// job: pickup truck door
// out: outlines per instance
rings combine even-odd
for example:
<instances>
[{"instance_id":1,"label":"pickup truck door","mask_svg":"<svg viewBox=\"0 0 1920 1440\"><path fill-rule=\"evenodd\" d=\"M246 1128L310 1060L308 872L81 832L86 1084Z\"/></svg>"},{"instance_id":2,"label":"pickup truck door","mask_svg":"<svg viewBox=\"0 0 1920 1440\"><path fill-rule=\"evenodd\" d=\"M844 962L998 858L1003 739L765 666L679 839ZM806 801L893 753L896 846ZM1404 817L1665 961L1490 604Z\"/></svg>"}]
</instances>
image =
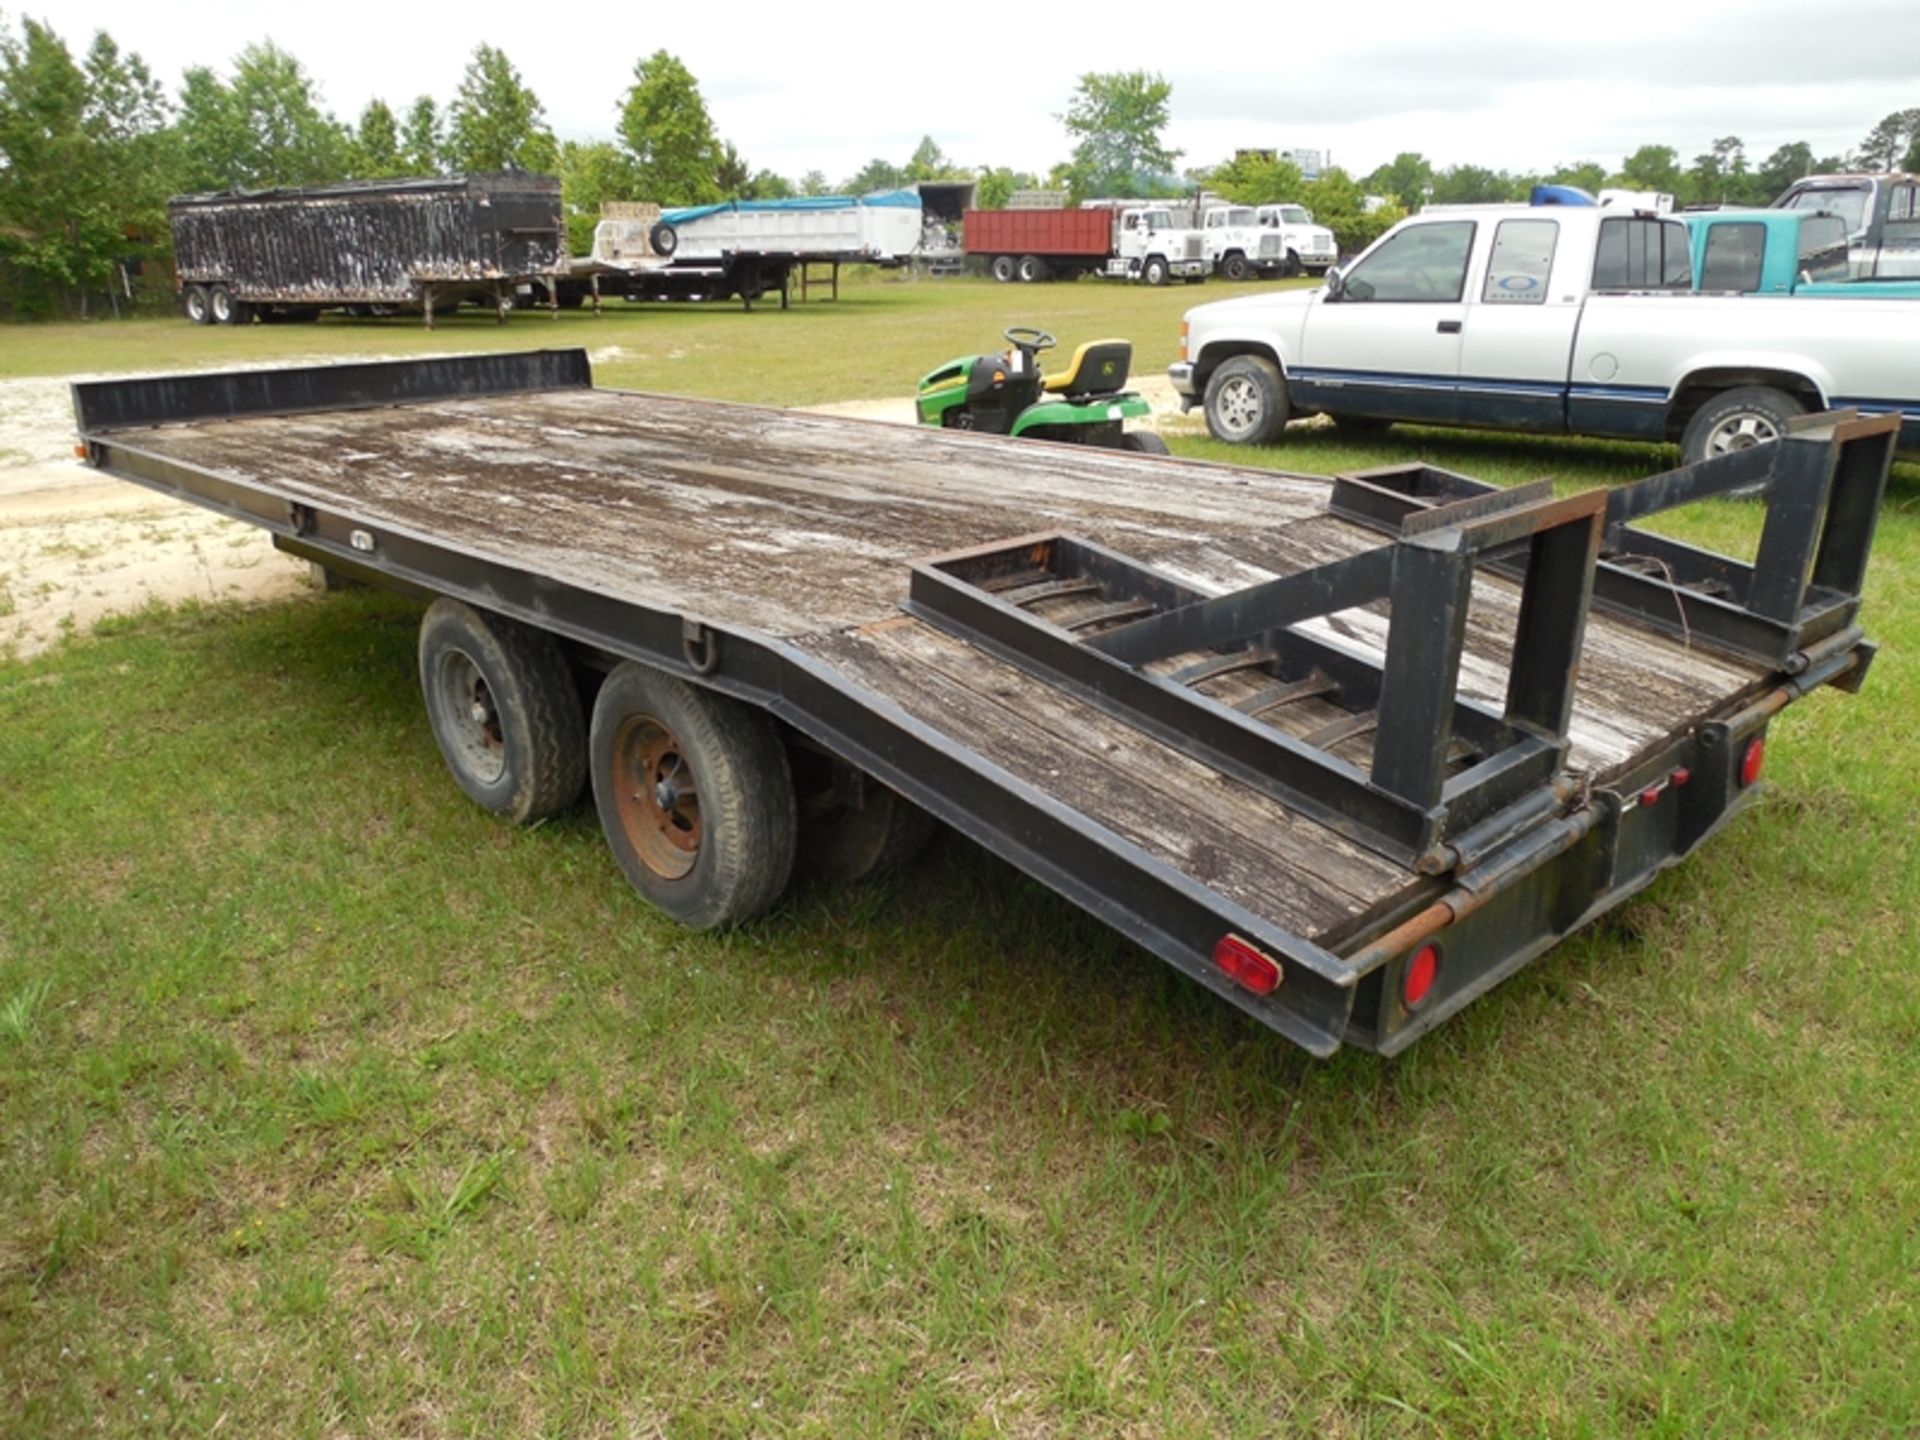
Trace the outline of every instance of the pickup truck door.
<instances>
[{"instance_id":1,"label":"pickup truck door","mask_svg":"<svg viewBox=\"0 0 1920 1440\"><path fill-rule=\"evenodd\" d=\"M1288 367L1291 400L1301 409L1412 420L1456 420L1466 279L1478 225L1471 219L1435 219L1393 233L1353 264L1338 290L1322 290L1308 311L1298 363Z\"/></svg>"},{"instance_id":2,"label":"pickup truck door","mask_svg":"<svg viewBox=\"0 0 1920 1440\"><path fill-rule=\"evenodd\" d=\"M1473 271L1477 284L1464 325L1458 401L1462 421L1509 429L1557 431L1564 427L1568 372L1586 279L1587 248L1568 235L1563 242L1561 222L1537 214L1494 221L1487 264Z\"/></svg>"}]
</instances>

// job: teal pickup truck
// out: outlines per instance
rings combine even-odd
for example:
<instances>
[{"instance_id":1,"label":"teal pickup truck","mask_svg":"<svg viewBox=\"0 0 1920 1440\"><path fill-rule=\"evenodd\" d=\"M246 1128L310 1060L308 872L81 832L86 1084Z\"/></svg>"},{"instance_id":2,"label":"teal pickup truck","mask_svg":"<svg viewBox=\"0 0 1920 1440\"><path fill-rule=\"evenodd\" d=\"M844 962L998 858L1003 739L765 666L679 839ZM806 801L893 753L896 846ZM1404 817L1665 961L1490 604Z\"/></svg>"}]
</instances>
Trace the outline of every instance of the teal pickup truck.
<instances>
[{"instance_id":1,"label":"teal pickup truck","mask_svg":"<svg viewBox=\"0 0 1920 1440\"><path fill-rule=\"evenodd\" d=\"M1681 215L1690 229L1695 289L1702 292L1835 297L1869 299L1920 298L1920 279L1887 280L1850 278L1849 243L1845 220L1836 215L1789 210L1716 210Z\"/></svg>"}]
</instances>

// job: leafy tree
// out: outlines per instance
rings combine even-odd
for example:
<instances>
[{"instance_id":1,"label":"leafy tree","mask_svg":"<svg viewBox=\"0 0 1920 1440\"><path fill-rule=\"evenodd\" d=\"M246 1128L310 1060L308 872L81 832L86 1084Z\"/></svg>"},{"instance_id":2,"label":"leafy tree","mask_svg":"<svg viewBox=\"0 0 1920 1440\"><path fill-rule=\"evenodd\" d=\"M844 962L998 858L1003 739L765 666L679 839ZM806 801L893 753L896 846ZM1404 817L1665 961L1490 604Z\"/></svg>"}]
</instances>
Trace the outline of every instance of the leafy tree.
<instances>
[{"instance_id":1,"label":"leafy tree","mask_svg":"<svg viewBox=\"0 0 1920 1440\"><path fill-rule=\"evenodd\" d=\"M824 173L816 168L807 172L802 176L799 186L800 193L805 196L815 197L829 194L829 186Z\"/></svg>"},{"instance_id":2,"label":"leafy tree","mask_svg":"<svg viewBox=\"0 0 1920 1440\"><path fill-rule=\"evenodd\" d=\"M1591 193L1596 193L1606 187L1608 176L1605 167L1597 162L1583 162L1560 166L1545 177L1545 183L1576 186Z\"/></svg>"},{"instance_id":3,"label":"leafy tree","mask_svg":"<svg viewBox=\"0 0 1920 1440\"><path fill-rule=\"evenodd\" d=\"M342 177L350 161L350 134L321 106L317 86L294 57L270 42L246 47L236 58L232 83L226 83L204 66L185 72L178 131L190 188L261 187L321 183Z\"/></svg>"},{"instance_id":4,"label":"leafy tree","mask_svg":"<svg viewBox=\"0 0 1920 1440\"><path fill-rule=\"evenodd\" d=\"M386 102L376 98L365 107L358 123L354 147L354 169L362 178L386 177L403 173L398 124L393 112Z\"/></svg>"},{"instance_id":5,"label":"leafy tree","mask_svg":"<svg viewBox=\"0 0 1920 1440\"><path fill-rule=\"evenodd\" d=\"M1204 176L1205 184L1235 203L1255 205L1295 199L1304 181L1298 166L1283 158L1268 159L1262 152L1242 151L1226 164L1217 167Z\"/></svg>"},{"instance_id":6,"label":"leafy tree","mask_svg":"<svg viewBox=\"0 0 1920 1440\"><path fill-rule=\"evenodd\" d=\"M163 206L171 182L166 161L165 110L160 88L137 55L123 54L107 34L97 33L82 66L50 26L23 20L19 36L0 34L0 260L13 281L11 298L23 309L40 314L73 303L86 316L92 295L111 290L120 263L157 249L164 243Z\"/></svg>"},{"instance_id":7,"label":"leafy tree","mask_svg":"<svg viewBox=\"0 0 1920 1440\"><path fill-rule=\"evenodd\" d=\"M714 167L714 182L723 198L756 198L749 194L752 183L752 170L732 142L723 142L716 149Z\"/></svg>"},{"instance_id":8,"label":"leafy tree","mask_svg":"<svg viewBox=\"0 0 1920 1440\"><path fill-rule=\"evenodd\" d=\"M641 197L665 204L697 204L722 199L714 179L719 148L712 122L694 77L680 60L662 48L636 65L634 81L623 103L619 125L620 137L633 163Z\"/></svg>"},{"instance_id":9,"label":"leafy tree","mask_svg":"<svg viewBox=\"0 0 1920 1440\"><path fill-rule=\"evenodd\" d=\"M1857 153L1859 164L1869 170L1884 171L1893 169L1897 162L1904 164L1911 150L1920 146L1920 107L1894 112L1883 118L1861 143Z\"/></svg>"},{"instance_id":10,"label":"leafy tree","mask_svg":"<svg viewBox=\"0 0 1920 1440\"><path fill-rule=\"evenodd\" d=\"M931 136L924 136L905 167L904 178L908 184L921 181L960 180L970 178L970 173L966 167L957 165L949 159Z\"/></svg>"},{"instance_id":11,"label":"leafy tree","mask_svg":"<svg viewBox=\"0 0 1920 1440\"><path fill-rule=\"evenodd\" d=\"M477 46L449 111L445 158L452 169L473 172L513 169L550 172L558 165L558 146L544 121L541 101L525 84L502 50L483 44Z\"/></svg>"},{"instance_id":12,"label":"leafy tree","mask_svg":"<svg viewBox=\"0 0 1920 1440\"><path fill-rule=\"evenodd\" d=\"M1916 135L1915 139L1901 162L1901 168L1908 173L1920 172L1920 135Z\"/></svg>"},{"instance_id":13,"label":"leafy tree","mask_svg":"<svg viewBox=\"0 0 1920 1440\"><path fill-rule=\"evenodd\" d=\"M1075 197L1145 197L1181 187L1168 184L1181 152L1167 149L1161 137L1170 119L1171 84L1156 72L1083 73L1062 122L1075 143L1067 171L1068 187Z\"/></svg>"},{"instance_id":14,"label":"leafy tree","mask_svg":"<svg viewBox=\"0 0 1920 1440\"><path fill-rule=\"evenodd\" d=\"M1458 165L1439 172L1434 176L1430 194L1432 204L1480 204L1505 202L1519 199L1523 186L1507 173L1472 165Z\"/></svg>"},{"instance_id":15,"label":"leafy tree","mask_svg":"<svg viewBox=\"0 0 1920 1440\"><path fill-rule=\"evenodd\" d=\"M1313 213L1316 222L1333 230L1340 253L1350 255L1364 248L1407 213L1394 204L1382 206L1369 213L1365 208L1365 194L1361 185L1340 167L1329 167L1317 179L1300 185L1297 199Z\"/></svg>"},{"instance_id":16,"label":"leafy tree","mask_svg":"<svg viewBox=\"0 0 1920 1440\"><path fill-rule=\"evenodd\" d=\"M639 191L631 159L618 147L607 141L569 142L561 143L558 167L564 212L572 254L586 254L591 250L593 230L607 201L633 199Z\"/></svg>"},{"instance_id":17,"label":"leafy tree","mask_svg":"<svg viewBox=\"0 0 1920 1440\"><path fill-rule=\"evenodd\" d=\"M1780 146L1765 161L1755 175L1755 183L1762 199L1769 201L1782 193L1796 181L1814 172L1815 158L1810 146L1804 140Z\"/></svg>"},{"instance_id":18,"label":"leafy tree","mask_svg":"<svg viewBox=\"0 0 1920 1440\"><path fill-rule=\"evenodd\" d=\"M859 195L886 190L898 189L908 183L907 171L882 159L876 158L871 160L842 186L844 193Z\"/></svg>"},{"instance_id":19,"label":"leafy tree","mask_svg":"<svg viewBox=\"0 0 1920 1440\"><path fill-rule=\"evenodd\" d=\"M1681 190L1682 175L1678 162L1678 154L1671 146L1645 145L1623 160L1617 179L1625 188L1671 193Z\"/></svg>"},{"instance_id":20,"label":"leafy tree","mask_svg":"<svg viewBox=\"0 0 1920 1440\"><path fill-rule=\"evenodd\" d=\"M754 199L779 199L792 198L796 193L793 183L783 176L766 167L754 173L746 192Z\"/></svg>"},{"instance_id":21,"label":"leafy tree","mask_svg":"<svg viewBox=\"0 0 1920 1440\"><path fill-rule=\"evenodd\" d=\"M1709 151L1697 157L1687 176L1686 199L1692 203L1744 204L1757 202L1759 187L1748 167L1742 142L1739 137L1728 136L1715 140Z\"/></svg>"},{"instance_id":22,"label":"leafy tree","mask_svg":"<svg viewBox=\"0 0 1920 1440\"><path fill-rule=\"evenodd\" d=\"M429 95L418 96L410 108L400 135L399 146L403 173L415 175L436 175L443 168L444 140L441 117L435 102Z\"/></svg>"},{"instance_id":23,"label":"leafy tree","mask_svg":"<svg viewBox=\"0 0 1920 1440\"><path fill-rule=\"evenodd\" d=\"M1425 203L1432 191L1434 172L1432 165L1424 156L1416 152L1401 152L1388 164L1379 167L1366 178L1365 185L1371 193L1395 199L1404 211L1413 212Z\"/></svg>"},{"instance_id":24,"label":"leafy tree","mask_svg":"<svg viewBox=\"0 0 1920 1440\"><path fill-rule=\"evenodd\" d=\"M977 171L975 202L977 209L1003 209L1016 190L1037 188L1039 182L1035 176L1026 172L1017 172L1007 167L983 167Z\"/></svg>"}]
</instances>

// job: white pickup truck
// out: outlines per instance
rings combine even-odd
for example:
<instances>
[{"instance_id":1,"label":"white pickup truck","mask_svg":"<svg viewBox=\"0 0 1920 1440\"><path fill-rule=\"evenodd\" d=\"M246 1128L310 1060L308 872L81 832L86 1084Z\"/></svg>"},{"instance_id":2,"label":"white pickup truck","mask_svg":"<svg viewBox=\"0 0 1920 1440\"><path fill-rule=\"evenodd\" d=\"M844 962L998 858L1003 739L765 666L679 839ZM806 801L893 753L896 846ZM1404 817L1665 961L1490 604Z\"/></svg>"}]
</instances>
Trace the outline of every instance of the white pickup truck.
<instances>
[{"instance_id":1,"label":"white pickup truck","mask_svg":"<svg viewBox=\"0 0 1920 1440\"><path fill-rule=\"evenodd\" d=\"M1775 439L1798 413L1843 407L1903 415L1902 449L1920 448L1920 359L1911 301L1694 294L1687 226L1670 216L1580 206L1493 206L1430 210L1396 225L1320 289L1286 291L1200 306L1186 313L1180 358L1169 373L1187 408L1202 403L1211 433L1236 444L1277 441L1290 417L1321 414L1362 426L1399 422L1678 441L1690 461Z\"/></svg>"}]
</instances>

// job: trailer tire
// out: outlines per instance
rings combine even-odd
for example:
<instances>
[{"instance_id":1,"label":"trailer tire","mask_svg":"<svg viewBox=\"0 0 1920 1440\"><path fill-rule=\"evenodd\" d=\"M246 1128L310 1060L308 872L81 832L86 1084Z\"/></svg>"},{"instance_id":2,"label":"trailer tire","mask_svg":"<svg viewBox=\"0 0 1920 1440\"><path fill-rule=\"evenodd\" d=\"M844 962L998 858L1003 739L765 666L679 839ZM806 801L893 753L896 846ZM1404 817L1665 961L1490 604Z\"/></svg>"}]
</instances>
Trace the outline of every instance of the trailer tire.
<instances>
[{"instance_id":1,"label":"trailer tire","mask_svg":"<svg viewBox=\"0 0 1920 1440\"><path fill-rule=\"evenodd\" d=\"M1050 278L1048 264L1038 256L1028 255L1023 257L1018 261L1017 274L1020 282L1029 284L1043 282Z\"/></svg>"},{"instance_id":2,"label":"trailer tire","mask_svg":"<svg viewBox=\"0 0 1920 1440\"><path fill-rule=\"evenodd\" d=\"M586 732L578 691L563 653L552 635L501 616L484 613L445 596L431 604L420 626L419 674L430 723L446 764L463 791L484 808L518 825L546 819L573 804L582 790L586 773Z\"/></svg>"},{"instance_id":3,"label":"trailer tire","mask_svg":"<svg viewBox=\"0 0 1920 1440\"><path fill-rule=\"evenodd\" d=\"M1688 464L1779 440L1785 433L1791 420L1804 412L1805 406L1793 396L1772 387L1745 386L1724 392L1705 401L1688 421L1682 437L1683 461Z\"/></svg>"},{"instance_id":4,"label":"trailer tire","mask_svg":"<svg viewBox=\"0 0 1920 1440\"><path fill-rule=\"evenodd\" d=\"M939 828L935 817L876 780L866 779L864 804L857 808L832 801L800 821L799 865L808 872L837 885L854 885L902 870L924 850Z\"/></svg>"},{"instance_id":5,"label":"trailer tire","mask_svg":"<svg viewBox=\"0 0 1920 1440\"><path fill-rule=\"evenodd\" d=\"M1169 456L1171 451L1164 439L1157 434L1149 431L1126 431L1121 436L1118 448L1124 451L1157 456Z\"/></svg>"},{"instance_id":6,"label":"trailer tire","mask_svg":"<svg viewBox=\"0 0 1920 1440\"><path fill-rule=\"evenodd\" d=\"M242 323L248 318L243 305L235 300L230 291L223 285L215 285L208 291L208 304L210 317L213 323L229 326Z\"/></svg>"},{"instance_id":7,"label":"trailer tire","mask_svg":"<svg viewBox=\"0 0 1920 1440\"><path fill-rule=\"evenodd\" d=\"M1014 257L1005 255L994 256L990 263L989 271L993 279L999 283L1010 283L1015 279L1017 269Z\"/></svg>"},{"instance_id":8,"label":"trailer tire","mask_svg":"<svg viewBox=\"0 0 1920 1440\"><path fill-rule=\"evenodd\" d=\"M210 323L211 315L208 293L205 287L191 283L182 290L182 308L184 316L192 323L202 325Z\"/></svg>"},{"instance_id":9,"label":"trailer tire","mask_svg":"<svg viewBox=\"0 0 1920 1440\"><path fill-rule=\"evenodd\" d=\"M663 221L653 225L648 232L649 243L655 254L663 258L671 258L677 249L678 236L675 227L669 223Z\"/></svg>"},{"instance_id":10,"label":"trailer tire","mask_svg":"<svg viewBox=\"0 0 1920 1440\"><path fill-rule=\"evenodd\" d=\"M797 846L796 802L788 757L769 718L746 704L691 685L660 670L631 661L618 665L602 684L590 724L589 761L596 806L609 845L626 878L641 895L676 920L693 928L710 929L741 924L775 904L791 877Z\"/></svg>"},{"instance_id":11,"label":"trailer tire","mask_svg":"<svg viewBox=\"0 0 1920 1440\"><path fill-rule=\"evenodd\" d=\"M1238 444L1266 444L1280 437L1289 416L1289 404L1284 380L1276 363L1258 355L1237 355L1222 362L1209 379L1204 395L1204 410L1209 430L1215 439Z\"/></svg>"},{"instance_id":12,"label":"trailer tire","mask_svg":"<svg viewBox=\"0 0 1920 1440\"><path fill-rule=\"evenodd\" d=\"M1161 256L1152 256L1145 261L1141 274L1142 279L1147 285L1157 287L1167 284L1170 273L1168 262Z\"/></svg>"},{"instance_id":13,"label":"trailer tire","mask_svg":"<svg viewBox=\"0 0 1920 1440\"><path fill-rule=\"evenodd\" d=\"M1241 252L1233 252L1224 257L1221 263L1221 271L1224 278L1230 281L1244 281L1248 274L1248 262Z\"/></svg>"}]
</instances>

